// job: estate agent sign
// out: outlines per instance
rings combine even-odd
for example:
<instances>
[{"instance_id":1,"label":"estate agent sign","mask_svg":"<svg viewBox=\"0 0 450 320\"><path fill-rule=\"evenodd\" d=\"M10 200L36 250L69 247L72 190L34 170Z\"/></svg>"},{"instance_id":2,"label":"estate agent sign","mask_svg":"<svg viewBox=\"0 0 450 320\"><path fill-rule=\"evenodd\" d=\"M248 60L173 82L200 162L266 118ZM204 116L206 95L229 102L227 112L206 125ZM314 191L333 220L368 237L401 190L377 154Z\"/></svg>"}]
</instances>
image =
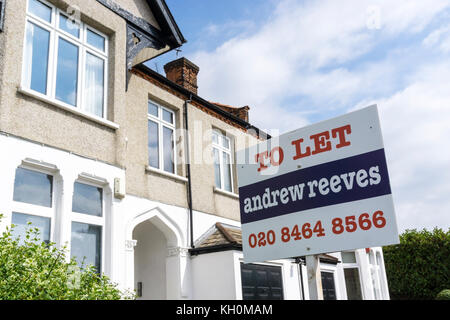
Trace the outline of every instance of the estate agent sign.
<instances>
[{"instance_id":1,"label":"estate agent sign","mask_svg":"<svg viewBox=\"0 0 450 320\"><path fill-rule=\"evenodd\" d=\"M245 263L309 255L393 244L399 243L397 227L377 107L371 106L361 110L291 132L241 151L237 152L240 205L243 240L244 259Z\"/></svg>"}]
</instances>

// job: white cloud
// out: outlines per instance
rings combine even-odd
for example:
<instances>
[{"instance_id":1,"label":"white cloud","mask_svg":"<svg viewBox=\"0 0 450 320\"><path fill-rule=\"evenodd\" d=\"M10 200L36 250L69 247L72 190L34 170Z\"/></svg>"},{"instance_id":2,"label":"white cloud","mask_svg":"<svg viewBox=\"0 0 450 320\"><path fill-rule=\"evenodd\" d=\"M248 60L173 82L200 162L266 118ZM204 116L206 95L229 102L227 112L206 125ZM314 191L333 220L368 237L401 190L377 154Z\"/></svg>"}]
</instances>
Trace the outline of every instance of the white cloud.
<instances>
[{"instance_id":1,"label":"white cloud","mask_svg":"<svg viewBox=\"0 0 450 320\"><path fill-rule=\"evenodd\" d=\"M379 1L375 3L380 7L381 31L367 29L367 20L371 18L367 10L373 2L356 0L340 1L331 0L319 1L297 1L287 0L279 3L275 11L258 32L248 35L244 22L242 32L224 43L212 51L201 51L193 54L191 59L201 66L199 78L200 94L216 101L221 101L238 106L247 105L257 108L258 112L251 112L252 120L263 127L273 126L274 122L268 123L261 116L274 109L283 110L283 100L293 95L303 94L318 97L340 97L342 103L347 102L344 97L355 90L360 84L358 78L341 68L327 72L319 69L354 60L369 51L385 37L402 32L408 33L421 31L448 1L432 0L427 2L406 0L400 1ZM279 124L284 124L287 117L279 113ZM306 119L299 118L300 123ZM220 27L214 26L214 31Z\"/></svg>"},{"instance_id":2,"label":"white cloud","mask_svg":"<svg viewBox=\"0 0 450 320\"><path fill-rule=\"evenodd\" d=\"M256 33L249 34L243 24L243 31L211 51L201 50L189 57L200 66L199 85L200 94L208 99L238 106L249 105L252 109L250 115L251 122L264 129L277 128L284 132L300 127L311 122L311 113L319 113L324 120L329 114L344 113L351 106L366 106L375 102L379 105L400 229L440 226L450 228L450 170L446 170L450 161L450 150L447 138L450 134L450 92L447 87L450 82L450 64L445 62L432 62L431 56L440 61L449 61L450 39L448 24L436 23L444 11L450 7L449 0L345 1L326 0L320 1L306 1L284 0L277 4L273 13ZM417 38L415 44L406 40Z\"/></svg>"},{"instance_id":3,"label":"white cloud","mask_svg":"<svg viewBox=\"0 0 450 320\"><path fill-rule=\"evenodd\" d=\"M450 145L447 140L450 135L450 92L447 87L450 82L450 63L430 64L415 73L416 80L406 88L388 98L372 102L378 103L393 192L396 206L400 229L426 227L431 230L435 226L450 228L450 171L448 167L450 163ZM371 103L367 101L359 104L361 106Z\"/></svg>"}]
</instances>

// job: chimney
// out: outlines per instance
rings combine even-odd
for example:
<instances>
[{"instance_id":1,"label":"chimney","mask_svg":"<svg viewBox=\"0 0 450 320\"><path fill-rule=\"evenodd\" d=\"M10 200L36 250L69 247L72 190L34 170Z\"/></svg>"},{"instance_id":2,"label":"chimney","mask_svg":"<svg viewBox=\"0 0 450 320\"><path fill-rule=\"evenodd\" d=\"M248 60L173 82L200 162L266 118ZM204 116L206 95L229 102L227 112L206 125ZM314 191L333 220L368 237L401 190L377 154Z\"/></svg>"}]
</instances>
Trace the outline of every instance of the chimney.
<instances>
[{"instance_id":1,"label":"chimney","mask_svg":"<svg viewBox=\"0 0 450 320\"><path fill-rule=\"evenodd\" d=\"M168 63L164 67L164 71L165 69L167 79L183 87L188 90L197 95L198 94L197 77L199 71L199 67L187 59L183 57Z\"/></svg>"}]
</instances>

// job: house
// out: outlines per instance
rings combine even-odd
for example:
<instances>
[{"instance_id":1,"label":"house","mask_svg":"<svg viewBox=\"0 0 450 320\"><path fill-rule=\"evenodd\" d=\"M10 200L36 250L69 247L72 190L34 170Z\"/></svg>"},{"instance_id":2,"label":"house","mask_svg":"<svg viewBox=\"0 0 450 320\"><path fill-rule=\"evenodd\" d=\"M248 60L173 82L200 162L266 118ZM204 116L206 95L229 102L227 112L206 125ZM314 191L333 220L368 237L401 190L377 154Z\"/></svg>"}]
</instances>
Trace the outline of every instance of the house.
<instances>
[{"instance_id":1,"label":"house","mask_svg":"<svg viewBox=\"0 0 450 320\"><path fill-rule=\"evenodd\" d=\"M93 265L124 289L135 289L140 299L308 299L308 276L301 257L257 264L243 264L237 177L234 163L235 151L268 139L268 135L249 123L249 107L235 107L202 99L198 93L197 76L200 69L188 59L181 58L166 64L164 76L146 67L144 62L179 47L186 41L164 0L0 0L0 147L3 151L0 163L0 210L5 216L0 226L1 231L13 223L15 236L22 235L29 221L40 230L42 240L69 248L68 256ZM389 299L382 252L379 247L320 256L324 297L328 299Z\"/></svg>"}]
</instances>

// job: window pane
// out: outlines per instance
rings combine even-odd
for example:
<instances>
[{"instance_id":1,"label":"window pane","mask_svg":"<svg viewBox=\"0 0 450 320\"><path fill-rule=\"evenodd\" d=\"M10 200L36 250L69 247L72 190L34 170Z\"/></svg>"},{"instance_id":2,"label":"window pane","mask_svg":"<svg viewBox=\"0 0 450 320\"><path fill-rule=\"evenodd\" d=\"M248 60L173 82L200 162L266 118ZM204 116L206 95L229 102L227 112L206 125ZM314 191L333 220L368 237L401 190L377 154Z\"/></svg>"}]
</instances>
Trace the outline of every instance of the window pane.
<instances>
[{"instance_id":1,"label":"window pane","mask_svg":"<svg viewBox=\"0 0 450 320\"><path fill-rule=\"evenodd\" d=\"M164 161L164 170L168 172L173 173L175 172L174 167L175 169L174 162L174 155L173 130L165 127L163 127L163 139Z\"/></svg>"},{"instance_id":2,"label":"window pane","mask_svg":"<svg viewBox=\"0 0 450 320\"><path fill-rule=\"evenodd\" d=\"M346 286L347 292L347 296L348 300L362 300L361 287L358 269L356 268L345 268L344 271Z\"/></svg>"},{"instance_id":3,"label":"window pane","mask_svg":"<svg viewBox=\"0 0 450 320\"><path fill-rule=\"evenodd\" d=\"M158 117L158 106L149 101L148 104L148 114L152 115L156 117Z\"/></svg>"},{"instance_id":4,"label":"window pane","mask_svg":"<svg viewBox=\"0 0 450 320\"><path fill-rule=\"evenodd\" d=\"M159 137L158 124L152 121L148 121L148 149L149 165L154 168L159 168Z\"/></svg>"},{"instance_id":5,"label":"window pane","mask_svg":"<svg viewBox=\"0 0 450 320\"><path fill-rule=\"evenodd\" d=\"M30 228L37 228L39 231L39 238L41 242L50 243L50 224L51 220L48 218L30 215L19 213L13 212L12 217L12 224L16 225L12 231L12 235L16 238L20 238L20 244L24 244L26 234L26 230ZM31 226L28 225L29 222L32 222Z\"/></svg>"},{"instance_id":6,"label":"window pane","mask_svg":"<svg viewBox=\"0 0 450 320\"><path fill-rule=\"evenodd\" d=\"M50 175L21 168L17 168L15 179L13 200L16 201L47 207L52 207L52 189L53 177Z\"/></svg>"},{"instance_id":7,"label":"window pane","mask_svg":"<svg viewBox=\"0 0 450 320\"><path fill-rule=\"evenodd\" d=\"M222 146L227 149L231 148L230 147L229 139L226 137L225 136L221 136L222 142Z\"/></svg>"},{"instance_id":8,"label":"window pane","mask_svg":"<svg viewBox=\"0 0 450 320\"><path fill-rule=\"evenodd\" d=\"M67 41L59 37L57 69L56 88L56 99L60 100L73 106L76 106L77 102L78 69L79 48Z\"/></svg>"},{"instance_id":9,"label":"window pane","mask_svg":"<svg viewBox=\"0 0 450 320\"><path fill-rule=\"evenodd\" d=\"M59 28L64 31L72 35L77 38L81 37L80 36L80 25L77 23L72 19L70 19L65 16L61 14L60 13L60 17Z\"/></svg>"},{"instance_id":10,"label":"window pane","mask_svg":"<svg viewBox=\"0 0 450 320\"><path fill-rule=\"evenodd\" d=\"M173 113L168 111L164 109L163 110L163 120L169 123L173 124L174 120L173 117Z\"/></svg>"},{"instance_id":11,"label":"window pane","mask_svg":"<svg viewBox=\"0 0 450 320\"><path fill-rule=\"evenodd\" d=\"M37 0L29 0L29 7L28 12L48 22L51 22L51 17L52 11L51 7L48 6Z\"/></svg>"},{"instance_id":12,"label":"window pane","mask_svg":"<svg viewBox=\"0 0 450 320\"><path fill-rule=\"evenodd\" d=\"M343 263L356 263L356 261L355 252L342 252L342 259Z\"/></svg>"},{"instance_id":13,"label":"window pane","mask_svg":"<svg viewBox=\"0 0 450 320\"><path fill-rule=\"evenodd\" d=\"M213 131L212 136L212 140L214 144L218 144L219 142L218 143L219 136L217 132L215 131Z\"/></svg>"},{"instance_id":14,"label":"window pane","mask_svg":"<svg viewBox=\"0 0 450 320\"><path fill-rule=\"evenodd\" d=\"M87 43L100 50L104 52L105 50L105 38L102 36L88 29L87 32Z\"/></svg>"},{"instance_id":15,"label":"window pane","mask_svg":"<svg viewBox=\"0 0 450 320\"><path fill-rule=\"evenodd\" d=\"M223 155L224 175L224 188L225 190L230 192L232 191L231 166L230 155L224 152L221 154Z\"/></svg>"},{"instance_id":16,"label":"window pane","mask_svg":"<svg viewBox=\"0 0 450 320\"><path fill-rule=\"evenodd\" d=\"M88 112L103 118L104 94L104 60L97 57L87 52L86 57L85 84L85 104L84 109Z\"/></svg>"},{"instance_id":17,"label":"window pane","mask_svg":"<svg viewBox=\"0 0 450 320\"><path fill-rule=\"evenodd\" d=\"M73 200L72 207L72 211L75 212L91 215L101 217L103 212L102 208L103 189L97 187L75 182L74 187Z\"/></svg>"},{"instance_id":18,"label":"window pane","mask_svg":"<svg viewBox=\"0 0 450 320\"><path fill-rule=\"evenodd\" d=\"M71 257L75 257L79 265L82 266L92 265L96 267L98 273L101 271L101 249L102 227L100 226L91 225L82 223L72 222L71 241Z\"/></svg>"},{"instance_id":19,"label":"window pane","mask_svg":"<svg viewBox=\"0 0 450 320\"><path fill-rule=\"evenodd\" d=\"M221 188L221 181L220 162L220 153L218 149L213 148L214 165L215 175L215 185L217 188Z\"/></svg>"},{"instance_id":20,"label":"window pane","mask_svg":"<svg viewBox=\"0 0 450 320\"><path fill-rule=\"evenodd\" d=\"M50 32L32 23L28 22L26 32L25 55L24 65L25 71L25 77L24 81L27 88L34 90L43 94L47 94L47 77L49 53L49 48Z\"/></svg>"}]
</instances>

